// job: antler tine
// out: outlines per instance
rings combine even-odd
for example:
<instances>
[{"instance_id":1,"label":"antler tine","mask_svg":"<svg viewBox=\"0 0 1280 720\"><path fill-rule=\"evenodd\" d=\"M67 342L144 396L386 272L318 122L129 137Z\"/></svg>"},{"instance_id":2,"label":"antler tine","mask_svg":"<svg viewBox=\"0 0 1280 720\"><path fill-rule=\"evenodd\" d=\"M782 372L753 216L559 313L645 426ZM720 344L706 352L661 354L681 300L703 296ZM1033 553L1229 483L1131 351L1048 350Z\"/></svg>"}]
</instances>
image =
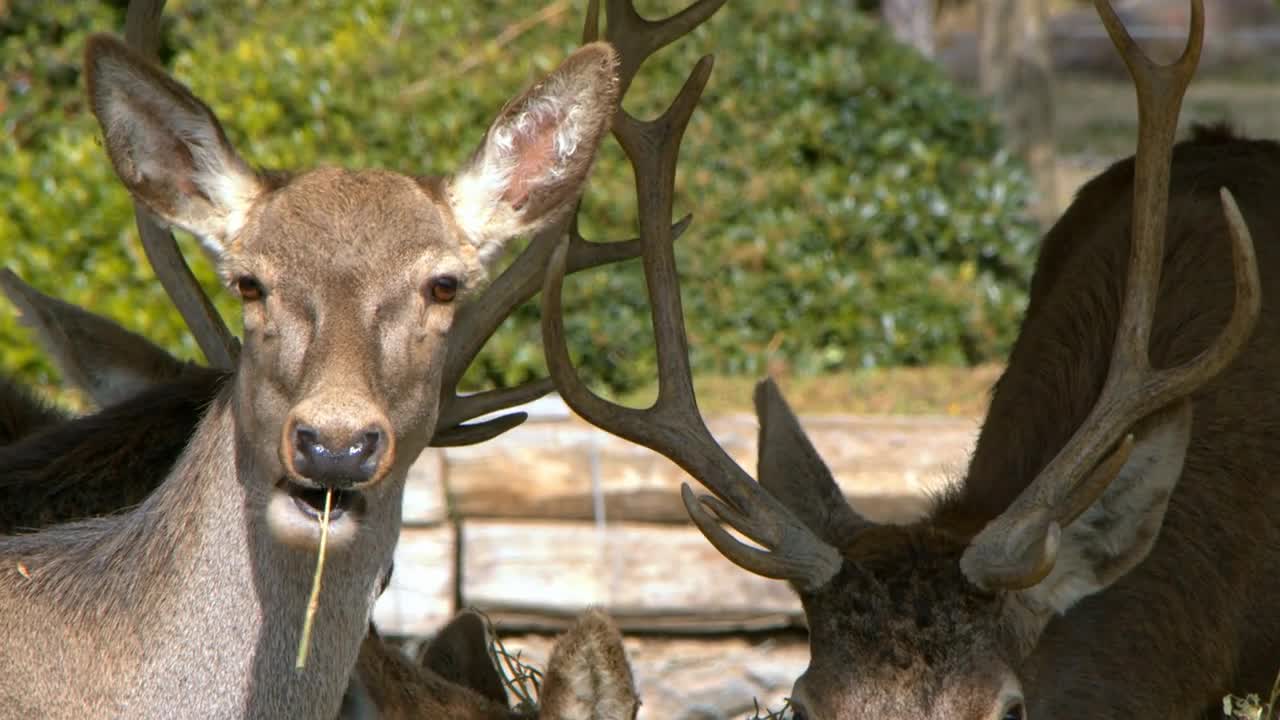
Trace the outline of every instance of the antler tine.
<instances>
[{"instance_id":1,"label":"antler tine","mask_svg":"<svg viewBox=\"0 0 1280 720\"><path fill-rule=\"evenodd\" d=\"M1168 66L1158 65L1144 54L1127 31L1108 0L1095 0L1095 5L1112 40L1133 78L1138 101L1139 132L1135 157L1135 180L1130 259L1126 286L1128 290L1119 326L1113 360L1123 358L1143 369L1149 366L1148 345L1163 256L1163 245L1166 231L1171 155L1182 99L1196 69L1203 44L1204 16L1202 0L1192 0L1191 27L1187 44L1180 58Z\"/></svg>"},{"instance_id":2,"label":"antler tine","mask_svg":"<svg viewBox=\"0 0 1280 720\"><path fill-rule=\"evenodd\" d=\"M702 532L728 559L757 574L787 579L809 589L826 583L840 566L839 552L819 539L779 502L765 491L717 444L698 412L688 360L688 350L669 220L673 209L676 163L684 132L709 77L712 61L708 55L699 61L670 107L656 119L642 122L620 109L615 117L614 132L634 168L643 266L650 300L658 355L659 395L653 406L645 410L623 407L595 395L580 380L569 356L562 314L562 287L571 245L564 240L551 256L543 289L542 330L548 368L563 398L578 414L596 426L665 455L730 504L710 498L696 498L687 485L681 489L686 508ZM634 73L648 54L697 25L724 2L702 2L658 24L641 19L629 3L609 2L608 39L621 53L621 66ZM715 521L712 513L767 549L752 548L736 540ZM584 35L592 37L591 20Z\"/></svg>"},{"instance_id":3,"label":"antler tine","mask_svg":"<svg viewBox=\"0 0 1280 720\"><path fill-rule=\"evenodd\" d=\"M513 388L490 392L483 397L457 395L456 388L464 373L488 339L512 310L537 293L548 256L564 233L563 224L557 224L538 234L505 272L459 317L445 366L439 428L431 444L438 446L461 444L460 438L490 438L521 423L512 414L478 425L460 425L476 416L538 398L551 389L544 378ZM610 4L608 36L620 54L620 87L623 94L645 58L708 19L726 0L699 0L694 5L662 21L645 20L629 5ZM641 239L618 242L589 242L578 233L576 208L570 217L568 272L575 272L641 256ZM599 35L599 0L589 1L583 31L583 43L594 41ZM691 219L688 215L658 235L670 244L685 231ZM685 109L681 130L691 114L701 90L701 84ZM502 420L505 430L483 427Z\"/></svg>"},{"instance_id":4,"label":"antler tine","mask_svg":"<svg viewBox=\"0 0 1280 720\"><path fill-rule=\"evenodd\" d=\"M236 367L240 343L231 333L191 272L171 233L160 224L140 205L135 202L135 215L145 253L158 279L181 314L211 366L225 371ZM160 18L166 0L132 0L127 9L125 35L127 44L154 60L160 41Z\"/></svg>"},{"instance_id":5,"label":"antler tine","mask_svg":"<svg viewBox=\"0 0 1280 720\"><path fill-rule=\"evenodd\" d=\"M1181 102L1200 55L1204 25L1202 0L1193 0L1190 39L1181 57L1171 65L1159 66L1141 53L1106 0L1096 0L1098 11L1134 79L1139 105L1139 138L1135 162L1133 222L1126 288L1108 375L1097 402L1075 434L1006 511L978 533L962 558L962 568L970 580L983 587L1017 589L1033 585L1053 568L1060 529L1096 500L1120 471L1133 441L1129 439L1107 453L1140 420L1185 399L1229 364L1247 342L1260 311L1261 291L1251 235L1228 189L1220 191L1232 251L1235 291L1232 315L1214 342L1184 366L1155 371L1150 366L1149 341L1159 283L1167 218L1172 148Z\"/></svg>"},{"instance_id":6,"label":"antler tine","mask_svg":"<svg viewBox=\"0 0 1280 720\"><path fill-rule=\"evenodd\" d=\"M633 0L607 0L607 40L616 48L620 56L619 75L620 89L624 94L644 61L654 53L679 38L691 32L708 19L724 4L727 0L698 0L683 10L664 19L655 21L643 18L634 7ZM589 6L588 17L589 23L593 9Z\"/></svg>"},{"instance_id":7,"label":"antler tine","mask_svg":"<svg viewBox=\"0 0 1280 720\"><path fill-rule=\"evenodd\" d=\"M532 298L540 289L547 258L564 232L562 223L557 223L552 229L539 233L509 267L473 302L467 304L460 312L446 357L437 429L431 444L437 447L465 445L486 441L520 424L527 415L516 413L473 425L462 425L476 417L537 399L555 388L550 378L538 378L517 386L464 396L456 392L462 376L491 336L515 308ZM576 210L570 217L568 273L572 273L639 257L642 247L639 238L610 242L592 242L580 236ZM691 215L687 215L671 227L670 241L678 239L691 223Z\"/></svg>"}]
</instances>

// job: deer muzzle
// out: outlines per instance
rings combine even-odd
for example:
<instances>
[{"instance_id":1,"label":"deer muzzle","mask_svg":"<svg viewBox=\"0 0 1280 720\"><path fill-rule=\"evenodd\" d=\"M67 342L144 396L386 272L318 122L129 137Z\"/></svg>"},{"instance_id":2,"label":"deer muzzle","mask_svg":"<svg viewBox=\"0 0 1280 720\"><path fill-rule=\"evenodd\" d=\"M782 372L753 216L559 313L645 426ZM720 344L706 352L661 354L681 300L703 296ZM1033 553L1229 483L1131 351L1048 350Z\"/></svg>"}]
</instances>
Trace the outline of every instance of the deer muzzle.
<instances>
[{"instance_id":1,"label":"deer muzzle","mask_svg":"<svg viewBox=\"0 0 1280 720\"><path fill-rule=\"evenodd\" d=\"M321 489L338 491L357 490L380 481L388 472L393 460L394 450L394 437L386 422L380 419L358 425L356 430L350 429L352 423L329 423L309 422L295 414L286 425L281 450L281 456L290 475L313 484Z\"/></svg>"}]
</instances>

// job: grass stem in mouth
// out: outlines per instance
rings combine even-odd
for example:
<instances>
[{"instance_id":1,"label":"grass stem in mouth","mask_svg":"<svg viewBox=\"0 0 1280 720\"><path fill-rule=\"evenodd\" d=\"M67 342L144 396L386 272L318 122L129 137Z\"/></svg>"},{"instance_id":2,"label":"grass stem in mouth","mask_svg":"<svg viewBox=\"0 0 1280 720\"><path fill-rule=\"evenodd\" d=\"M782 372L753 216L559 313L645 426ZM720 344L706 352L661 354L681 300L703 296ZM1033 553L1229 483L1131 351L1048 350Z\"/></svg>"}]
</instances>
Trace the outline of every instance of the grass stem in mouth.
<instances>
[{"instance_id":1,"label":"grass stem in mouth","mask_svg":"<svg viewBox=\"0 0 1280 720\"><path fill-rule=\"evenodd\" d=\"M326 490L324 508L321 520L321 532L317 563L314 575L312 588L306 609L304 622L294 669L299 670L305 668L315 615L318 609L322 578L325 560L327 540L332 504L333 490Z\"/></svg>"}]
</instances>

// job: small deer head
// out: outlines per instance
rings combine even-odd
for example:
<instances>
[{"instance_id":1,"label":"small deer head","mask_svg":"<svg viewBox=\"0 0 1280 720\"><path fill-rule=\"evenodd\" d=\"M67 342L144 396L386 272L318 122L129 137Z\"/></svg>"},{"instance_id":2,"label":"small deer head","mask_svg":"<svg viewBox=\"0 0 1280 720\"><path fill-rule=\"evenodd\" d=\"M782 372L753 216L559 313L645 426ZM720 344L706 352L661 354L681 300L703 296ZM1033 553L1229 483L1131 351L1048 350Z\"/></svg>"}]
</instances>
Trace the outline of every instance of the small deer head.
<instances>
[{"instance_id":1,"label":"small deer head","mask_svg":"<svg viewBox=\"0 0 1280 720\"><path fill-rule=\"evenodd\" d=\"M430 439L436 423L446 345L459 306L485 282L487 269L507 241L557 222L575 203L618 102L615 52L603 42L582 47L548 77L506 105L471 158L448 177L412 177L388 171L325 168L294 172L257 171L236 153L212 111L185 88L111 36L92 37L86 52L88 92L115 170L135 198L163 220L194 233L215 258L221 279L242 299L245 337L234 392L239 463L272 489L269 514L273 530L283 538L314 543L316 497L336 490L336 520L364 503L393 471L406 469ZM337 523L335 541L352 534Z\"/></svg>"}]
</instances>

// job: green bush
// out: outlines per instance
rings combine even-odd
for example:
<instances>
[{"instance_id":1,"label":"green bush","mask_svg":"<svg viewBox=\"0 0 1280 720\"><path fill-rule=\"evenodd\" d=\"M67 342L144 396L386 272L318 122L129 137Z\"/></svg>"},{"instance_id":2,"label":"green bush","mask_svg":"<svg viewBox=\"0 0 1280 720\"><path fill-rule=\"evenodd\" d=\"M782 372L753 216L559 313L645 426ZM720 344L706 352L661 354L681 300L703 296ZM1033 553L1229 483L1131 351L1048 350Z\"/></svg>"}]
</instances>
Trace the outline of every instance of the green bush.
<instances>
[{"instance_id":1,"label":"green bush","mask_svg":"<svg viewBox=\"0 0 1280 720\"><path fill-rule=\"evenodd\" d=\"M647 63L625 104L636 114L655 115L674 94L698 55L711 51L718 59L708 91L684 141L676 211L696 216L678 251L695 366L700 371L758 375L768 360L782 360L801 373L883 364L975 363L1005 353L1023 305L1034 235L1022 212L1029 188L1023 173L1002 151L986 109L951 86L933 66L889 39L874 24L837 3L730 3L704 28ZM207 0L170 1L162 59L222 117L232 141L251 162L264 166L381 166L407 172L447 172L474 147L504 100L553 67L577 44L582 2L518 32L502 32L529 17L531 5L515 0L462 1L338 0L303 4ZM145 265L126 196L111 172L80 87L79 55L86 32L121 27L123 3L14 1L0 15L0 248L6 264L38 287L116 318L189 358L198 352ZM655 369L639 263L573 277L566 294L570 339L585 376L598 385L622 391L650 381ZM615 143L608 143L587 195L582 230L593 240L634 235L631 176ZM528 305L498 333L468 377L472 387L521 381L542 370L535 305ZM51 372L8 312L0 312L0 368L43 382ZM238 311L188 237L183 246L225 317L238 326ZM652 15L684 2L642 4Z\"/></svg>"}]
</instances>

